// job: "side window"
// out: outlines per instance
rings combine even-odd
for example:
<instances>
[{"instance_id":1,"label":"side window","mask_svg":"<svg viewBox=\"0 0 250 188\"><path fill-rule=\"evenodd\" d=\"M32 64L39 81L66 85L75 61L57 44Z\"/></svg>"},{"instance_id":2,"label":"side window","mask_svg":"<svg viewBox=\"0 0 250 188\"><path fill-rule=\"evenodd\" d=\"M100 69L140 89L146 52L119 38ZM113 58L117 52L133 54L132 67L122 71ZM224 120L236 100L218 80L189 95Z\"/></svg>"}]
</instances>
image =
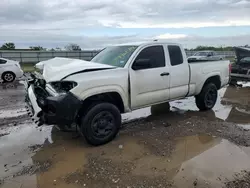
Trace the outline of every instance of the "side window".
<instances>
[{"instance_id":1,"label":"side window","mask_svg":"<svg viewBox=\"0 0 250 188\"><path fill-rule=\"evenodd\" d=\"M183 56L181 50L179 46L171 45L169 45L168 48L170 59L171 65L174 66L179 65L183 63Z\"/></svg>"},{"instance_id":2,"label":"side window","mask_svg":"<svg viewBox=\"0 0 250 188\"><path fill-rule=\"evenodd\" d=\"M153 46L147 47L140 52L135 61L140 60L147 60L151 63L150 64L148 68L152 68L165 67L165 56L163 46L159 45L157 46Z\"/></svg>"},{"instance_id":3,"label":"side window","mask_svg":"<svg viewBox=\"0 0 250 188\"><path fill-rule=\"evenodd\" d=\"M4 64L8 61L2 59L0 59L0 64Z\"/></svg>"}]
</instances>

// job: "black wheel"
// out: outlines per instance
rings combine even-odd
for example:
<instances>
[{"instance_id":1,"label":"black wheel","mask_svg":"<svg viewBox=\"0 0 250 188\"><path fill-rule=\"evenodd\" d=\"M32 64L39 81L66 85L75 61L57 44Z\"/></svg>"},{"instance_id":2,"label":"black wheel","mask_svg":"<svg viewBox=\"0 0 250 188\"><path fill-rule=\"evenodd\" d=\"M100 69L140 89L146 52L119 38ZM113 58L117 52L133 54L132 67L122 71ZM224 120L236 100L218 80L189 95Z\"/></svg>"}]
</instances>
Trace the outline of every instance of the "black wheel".
<instances>
[{"instance_id":1,"label":"black wheel","mask_svg":"<svg viewBox=\"0 0 250 188\"><path fill-rule=\"evenodd\" d=\"M119 109L114 105L110 103L100 103L91 107L83 116L81 120L80 130L82 135L83 135L88 143L95 146L102 145L114 139L118 132L121 125L121 115Z\"/></svg>"},{"instance_id":2,"label":"black wheel","mask_svg":"<svg viewBox=\"0 0 250 188\"><path fill-rule=\"evenodd\" d=\"M196 96L196 104L199 109L203 111L212 109L214 106L217 100L218 94L217 87L212 83L207 83L203 88L200 94Z\"/></svg>"},{"instance_id":3,"label":"black wheel","mask_svg":"<svg viewBox=\"0 0 250 188\"><path fill-rule=\"evenodd\" d=\"M15 79L16 75L12 72L6 72L2 74L2 80L5 82L13 82Z\"/></svg>"}]
</instances>

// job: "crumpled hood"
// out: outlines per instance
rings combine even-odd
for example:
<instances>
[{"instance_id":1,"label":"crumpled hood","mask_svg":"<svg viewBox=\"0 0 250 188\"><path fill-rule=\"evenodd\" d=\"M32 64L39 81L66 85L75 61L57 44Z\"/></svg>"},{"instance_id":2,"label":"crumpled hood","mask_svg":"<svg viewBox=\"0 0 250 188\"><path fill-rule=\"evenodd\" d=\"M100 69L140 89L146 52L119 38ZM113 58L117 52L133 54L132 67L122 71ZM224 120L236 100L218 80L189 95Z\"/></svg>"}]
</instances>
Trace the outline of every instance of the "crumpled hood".
<instances>
[{"instance_id":1,"label":"crumpled hood","mask_svg":"<svg viewBox=\"0 0 250 188\"><path fill-rule=\"evenodd\" d=\"M66 58L54 58L50 60L48 60L46 61L43 66L43 76L46 81L46 82L57 81L58 81L66 77L75 73L87 70L92 70L101 69L114 68L113 66L97 63L87 61L83 60L74 59Z\"/></svg>"}]
</instances>

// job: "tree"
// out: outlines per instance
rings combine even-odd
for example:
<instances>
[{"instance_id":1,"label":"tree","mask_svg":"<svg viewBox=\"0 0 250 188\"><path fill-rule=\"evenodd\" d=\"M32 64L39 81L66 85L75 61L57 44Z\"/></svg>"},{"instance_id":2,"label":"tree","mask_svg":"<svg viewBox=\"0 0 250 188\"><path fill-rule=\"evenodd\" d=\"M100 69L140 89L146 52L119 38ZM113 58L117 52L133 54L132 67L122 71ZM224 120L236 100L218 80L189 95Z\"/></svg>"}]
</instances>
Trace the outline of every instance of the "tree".
<instances>
[{"instance_id":1,"label":"tree","mask_svg":"<svg viewBox=\"0 0 250 188\"><path fill-rule=\"evenodd\" d=\"M63 50L59 47L56 47L55 50L57 51L61 51Z\"/></svg>"},{"instance_id":2,"label":"tree","mask_svg":"<svg viewBox=\"0 0 250 188\"><path fill-rule=\"evenodd\" d=\"M189 50L194 51L201 51L205 50L220 51L233 51L233 47L231 46L227 46L223 47L223 46L218 47L208 46L197 46L196 48L192 49Z\"/></svg>"},{"instance_id":3,"label":"tree","mask_svg":"<svg viewBox=\"0 0 250 188\"><path fill-rule=\"evenodd\" d=\"M47 49L40 46L30 46L29 48L32 50L37 51L42 51Z\"/></svg>"},{"instance_id":4,"label":"tree","mask_svg":"<svg viewBox=\"0 0 250 188\"><path fill-rule=\"evenodd\" d=\"M15 48L15 44L11 42L9 43L7 43L3 44L1 48L0 49L5 50L14 50Z\"/></svg>"},{"instance_id":5,"label":"tree","mask_svg":"<svg viewBox=\"0 0 250 188\"><path fill-rule=\"evenodd\" d=\"M69 44L66 46L65 47L66 50L71 51L81 51L81 49L79 45L71 43L72 44Z\"/></svg>"}]
</instances>

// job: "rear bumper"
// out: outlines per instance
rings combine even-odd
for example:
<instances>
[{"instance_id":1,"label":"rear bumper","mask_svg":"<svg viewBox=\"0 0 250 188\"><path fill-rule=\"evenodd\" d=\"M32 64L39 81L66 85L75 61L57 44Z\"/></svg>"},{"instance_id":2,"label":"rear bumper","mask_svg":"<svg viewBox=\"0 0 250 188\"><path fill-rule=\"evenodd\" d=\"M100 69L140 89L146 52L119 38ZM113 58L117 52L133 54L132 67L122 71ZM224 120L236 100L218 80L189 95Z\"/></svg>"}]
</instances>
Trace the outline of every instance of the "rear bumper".
<instances>
[{"instance_id":1,"label":"rear bumper","mask_svg":"<svg viewBox=\"0 0 250 188\"><path fill-rule=\"evenodd\" d=\"M226 79L221 80L221 88L229 84L230 80L230 77L229 76L225 78Z\"/></svg>"},{"instance_id":2,"label":"rear bumper","mask_svg":"<svg viewBox=\"0 0 250 188\"><path fill-rule=\"evenodd\" d=\"M50 125L55 125L62 126L69 125L74 124L79 110L82 104L80 100L70 92L61 95L55 96L49 96L45 98L41 98L38 93L35 92L35 87L32 83L31 85L27 84L26 86L27 90L27 103L31 111L34 120L38 121L38 124L41 125L45 124Z\"/></svg>"},{"instance_id":3,"label":"rear bumper","mask_svg":"<svg viewBox=\"0 0 250 188\"><path fill-rule=\"evenodd\" d=\"M231 75L231 80L240 81L250 81L250 74L241 74L231 73L230 77Z\"/></svg>"},{"instance_id":4,"label":"rear bumper","mask_svg":"<svg viewBox=\"0 0 250 188\"><path fill-rule=\"evenodd\" d=\"M20 70L16 72L16 78L20 78L24 76L24 73L22 69L20 69Z\"/></svg>"}]
</instances>

